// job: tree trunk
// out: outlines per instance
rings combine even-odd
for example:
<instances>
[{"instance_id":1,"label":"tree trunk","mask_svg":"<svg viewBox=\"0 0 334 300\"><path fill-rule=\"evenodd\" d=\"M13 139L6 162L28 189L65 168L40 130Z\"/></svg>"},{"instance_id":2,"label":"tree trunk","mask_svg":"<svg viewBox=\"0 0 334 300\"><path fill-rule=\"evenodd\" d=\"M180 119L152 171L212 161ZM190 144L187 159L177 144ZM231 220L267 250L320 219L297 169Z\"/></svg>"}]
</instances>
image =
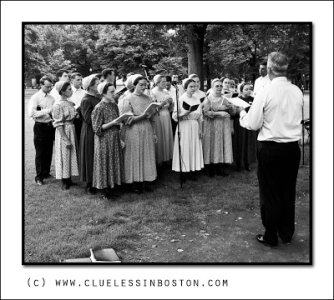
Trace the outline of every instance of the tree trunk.
<instances>
[{"instance_id":1,"label":"tree trunk","mask_svg":"<svg viewBox=\"0 0 334 300\"><path fill-rule=\"evenodd\" d=\"M203 65L203 53L204 39L206 32L207 24L202 24L200 25L189 25L187 35L188 33L188 75L193 74L197 74L200 78L201 84L202 89L203 87L204 78Z\"/></svg>"}]
</instances>

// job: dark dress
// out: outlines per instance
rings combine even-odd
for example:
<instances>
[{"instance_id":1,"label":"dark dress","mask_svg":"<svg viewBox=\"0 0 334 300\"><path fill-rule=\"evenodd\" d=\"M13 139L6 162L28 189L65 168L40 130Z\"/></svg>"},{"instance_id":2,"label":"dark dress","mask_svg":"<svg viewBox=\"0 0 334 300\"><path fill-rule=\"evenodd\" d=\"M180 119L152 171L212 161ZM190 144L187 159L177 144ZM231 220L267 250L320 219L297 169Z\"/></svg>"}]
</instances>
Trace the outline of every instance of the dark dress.
<instances>
[{"instance_id":1,"label":"dark dress","mask_svg":"<svg viewBox=\"0 0 334 300\"><path fill-rule=\"evenodd\" d=\"M80 142L80 181L88 183L86 184L91 184L93 180L93 173L94 151L94 134L92 126L91 114L95 106L99 103L100 99L89 94L86 94L82 99L80 107L81 112L83 120L81 131Z\"/></svg>"},{"instance_id":2,"label":"dark dress","mask_svg":"<svg viewBox=\"0 0 334 300\"><path fill-rule=\"evenodd\" d=\"M239 117L237 114L234 118L234 124L233 147L233 155L235 163L238 168L243 168L250 167L248 166L256 161L256 150L258 131L252 131L244 128L240 126ZM239 96L239 98L250 104L253 102L254 98L250 96L251 97L245 97Z\"/></svg>"},{"instance_id":3,"label":"dark dress","mask_svg":"<svg viewBox=\"0 0 334 300\"><path fill-rule=\"evenodd\" d=\"M95 133L94 150L94 162L93 187L100 189L108 188L108 187L112 188L116 185L121 185L123 169L123 163L122 150L120 136L120 125L113 126L106 130L102 130L102 125L110 122L119 117L119 112L117 104L101 101L94 109L92 113L92 126Z\"/></svg>"}]
</instances>

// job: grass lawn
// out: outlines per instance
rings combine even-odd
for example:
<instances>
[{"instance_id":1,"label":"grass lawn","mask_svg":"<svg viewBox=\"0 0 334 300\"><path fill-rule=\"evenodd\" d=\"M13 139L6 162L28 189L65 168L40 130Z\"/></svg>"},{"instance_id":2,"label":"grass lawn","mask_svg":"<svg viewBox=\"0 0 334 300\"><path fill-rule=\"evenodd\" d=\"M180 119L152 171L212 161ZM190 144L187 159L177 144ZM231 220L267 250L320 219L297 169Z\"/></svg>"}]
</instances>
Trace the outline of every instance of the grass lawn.
<instances>
[{"instance_id":1,"label":"grass lawn","mask_svg":"<svg viewBox=\"0 0 334 300\"><path fill-rule=\"evenodd\" d=\"M54 178L45 181L46 185L38 186L34 184L35 168L34 162L35 150L33 144L33 121L27 117L27 105L30 97L37 90L26 90L25 105L25 152L24 169L25 174L24 189L24 262L29 263L57 263L60 259L86 257L90 255L89 248L114 248L124 263L183 263L190 262L213 263L310 263L310 230L309 226L310 192L309 147L305 146L305 165L300 167L298 178L296 205L296 231L292 245L280 245L276 248L270 248L256 242L255 235L263 231L259 211L258 185L255 168L250 172L236 172L231 169L228 177L220 177L210 178L203 173L197 182L187 182L180 190L178 174L165 169L164 178L154 183L154 192L141 195L125 192L115 201L104 200L98 195L89 195L85 194L83 185L73 186L69 191L62 191L60 182Z\"/></svg>"}]
</instances>

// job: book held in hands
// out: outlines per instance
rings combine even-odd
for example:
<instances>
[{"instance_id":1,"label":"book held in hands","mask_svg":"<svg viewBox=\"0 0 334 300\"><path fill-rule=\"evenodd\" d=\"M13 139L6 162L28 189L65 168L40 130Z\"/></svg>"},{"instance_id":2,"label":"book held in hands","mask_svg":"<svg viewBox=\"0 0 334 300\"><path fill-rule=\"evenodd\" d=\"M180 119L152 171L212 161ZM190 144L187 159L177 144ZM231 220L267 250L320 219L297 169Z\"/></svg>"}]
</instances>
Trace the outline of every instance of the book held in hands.
<instances>
[{"instance_id":1,"label":"book held in hands","mask_svg":"<svg viewBox=\"0 0 334 300\"><path fill-rule=\"evenodd\" d=\"M145 109L144 114L150 114L148 115L154 114L157 110L157 109L161 107L161 104L156 102L153 102Z\"/></svg>"},{"instance_id":2,"label":"book held in hands","mask_svg":"<svg viewBox=\"0 0 334 300\"><path fill-rule=\"evenodd\" d=\"M182 105L183 109L184 109L191 112L196 111L199 106L199 104L194 105L192 106L185 102L184 101Z\"/></svg>"},{"instance_id":3,"label":"book held in hands","mask_svg":"<svg viewBox=\"0 0 334 300\"><path fill-rule=\"evenodd\" d=\"M129 118L129 117L133 116L133 113L131 112L127 112L123 114L116 119L114 120L118 123L120 123L124 121L125 123Z\"/></svg>"}]
</instances>

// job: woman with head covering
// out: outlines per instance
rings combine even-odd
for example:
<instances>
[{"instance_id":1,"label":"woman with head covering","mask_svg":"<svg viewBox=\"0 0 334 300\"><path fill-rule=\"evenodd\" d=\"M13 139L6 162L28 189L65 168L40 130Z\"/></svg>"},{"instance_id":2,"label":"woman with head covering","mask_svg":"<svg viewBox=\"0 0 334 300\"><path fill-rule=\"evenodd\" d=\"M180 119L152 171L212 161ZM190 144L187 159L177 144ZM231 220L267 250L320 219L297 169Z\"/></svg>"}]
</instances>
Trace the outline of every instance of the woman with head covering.
<instances>
[{"instance_id":1,"label":"woman with head covering","mask_svg":"<svg viewBox=\"0 0 334 300\"><path fill-rule=\"evenodd\" d=\"M195 180L194 172L200 170L204 167L203 160L202 141L201 143L202 133L202 112L200 98L192 96L196 89L196 84L194 80L188 78L183 81L183 86L186 92L179 98L179 111L177 111L177 105L174 106L173 117L174 121L179 121L175 136L174 143L172 170L180 173L180 159L181 161L181 171L187 174L186 179ZM179 142L178 133L180 130L180 138L181 158L179 154Z\"/></svg>"},{"instance_id":2,"label":"woman with head covering","mask_svg":"<svg viewBox=\"0 0 334 300\"><path fill-rule=\"evenodd\" d=\"M201 89L200 91L200 79L198 75L196 74L192 74L188 77L193 80L195 80L194 81L196 85L195 91L193 95L193 97L200 99L201 103L203 102L206 95L205 94Z\"/></svg>"},{"instance_id":3,"label":"woman with head covering","mask_svg":"<svg viewBox=\"0 0 334 300\"><path fill-rule=\"evenodd\" d=\"M209 171L209 175L213 177L215 174L223 176L227 175L224 169L225 164L231 164L233 161L232 142L232 138L230 116L228 112L231 106L225 97L222 96L223 83L217 78L212 81L212 90L203 103L203 113L204 117L203 128L203 141L204 163Z\"/></svg>"},{"instance_id":4,"label":"woman with head covering","mask_svg":"<svg viewBox=\"0 0 334 300\"><path fill-rule=\"evenodd\" d=\"M86 191L92 194L96 193L96 189L92 187L93 173L94 147L94 132L93 132L91 115L93 110L100 100L98 96L97 87L99 83L99 80L95 73L83 79L83 88L87 91L81 102L80 108L83 120L81 131L80 142L80 177L81 181L86 183Z\"/></svg>"},{"instance_id":5,"label":"woman with head covering","mask_svg":"<svg viewBox=\"0 0 334 300\"><path fill-rule=\"evenodd\" d=\"M152 100L162 104L162 106L158 114L155 115L155 120L154 124L156 125L155 130L157 135L156 152L156 161L158 166L162 164L170 161L173 157L173 137L171 121L170 116L170 110L173 109L173 99L166 90L166 77L161 75L156 75L153 79L155 86L152 90L151 94Z\"/></svg>"},{"instance_id":6,"label":"woman with head covering","mask_svg":"<svg viewBox=\"0 0 334 300\"><path fill-rule=\"evenodd\" d=\"M239 171L243 168L248 171L250 171L250 165L256 161L256 150L258 131L252 131L244 128L240 126L239 118L239 114L236 114L234 118L234 123L233 146L233 154L236 165L237 170ZM251 95L252 90L250 84L246 82L240 85L240 93L239 98L243 100L251 105L254 99Z\"/></svg>"},{"instance_id":7,"label":"woman with head covering","mask_svg":"<svg viewBox=\"0 0 334 300\"><path fill-rule=\"evenodd\" d=\"M124 100L123 110L122 113L128 112L132 112L134 116L129 120L125 126L125 130L124 169L124 182L128 184L134 183L134 192L141 193L145 190L150 192L151 190L147 183L155 180L157 176L155 157L155 148L154 144L157 138L152 125L154 115L145 113L145 110L152 102L151 98L144 94L147 84L147 79L140 74L132 75L134 90L134 92L128 95Z\"/></svg>"},{"instance_id":8,"label":"woman with head covering","mask_svg":"<svg viewBox=\"0 0 334 300\"><path fill-rule=\"evenodd\" d=\"M60 81L55 84L55 90L59 93L60 97L59 101L54 105L52 114L54 121L53 125L56 129L55 138L55 165L56 179L62 179L62 189L68 189L72 184L71 176L79 176L78 166L77 143L75 129L73 122L77 113L75 109L74 103L68 100L73 94L70 82Z\"/></svg>"},{"instance_id":9,"label":"woman with head covering","mask_svg":"<svg viewBox=\"0 0 334 300\"><path fill-rule=\"evenodd\" d=\"M123 168L123 163L122 150L120 136L120 125L115 121L119 116L119 110L114 98L115 88L113 84L106 81L98 85L98 93L102 96L102 100L96 105L92 113L92 127L95 134L94 143L94 151L93 178L92 187L102 190L105 196L110 199L113 195L112 189L117 185L121 185Z\"/></svg>"}]
</instances>

